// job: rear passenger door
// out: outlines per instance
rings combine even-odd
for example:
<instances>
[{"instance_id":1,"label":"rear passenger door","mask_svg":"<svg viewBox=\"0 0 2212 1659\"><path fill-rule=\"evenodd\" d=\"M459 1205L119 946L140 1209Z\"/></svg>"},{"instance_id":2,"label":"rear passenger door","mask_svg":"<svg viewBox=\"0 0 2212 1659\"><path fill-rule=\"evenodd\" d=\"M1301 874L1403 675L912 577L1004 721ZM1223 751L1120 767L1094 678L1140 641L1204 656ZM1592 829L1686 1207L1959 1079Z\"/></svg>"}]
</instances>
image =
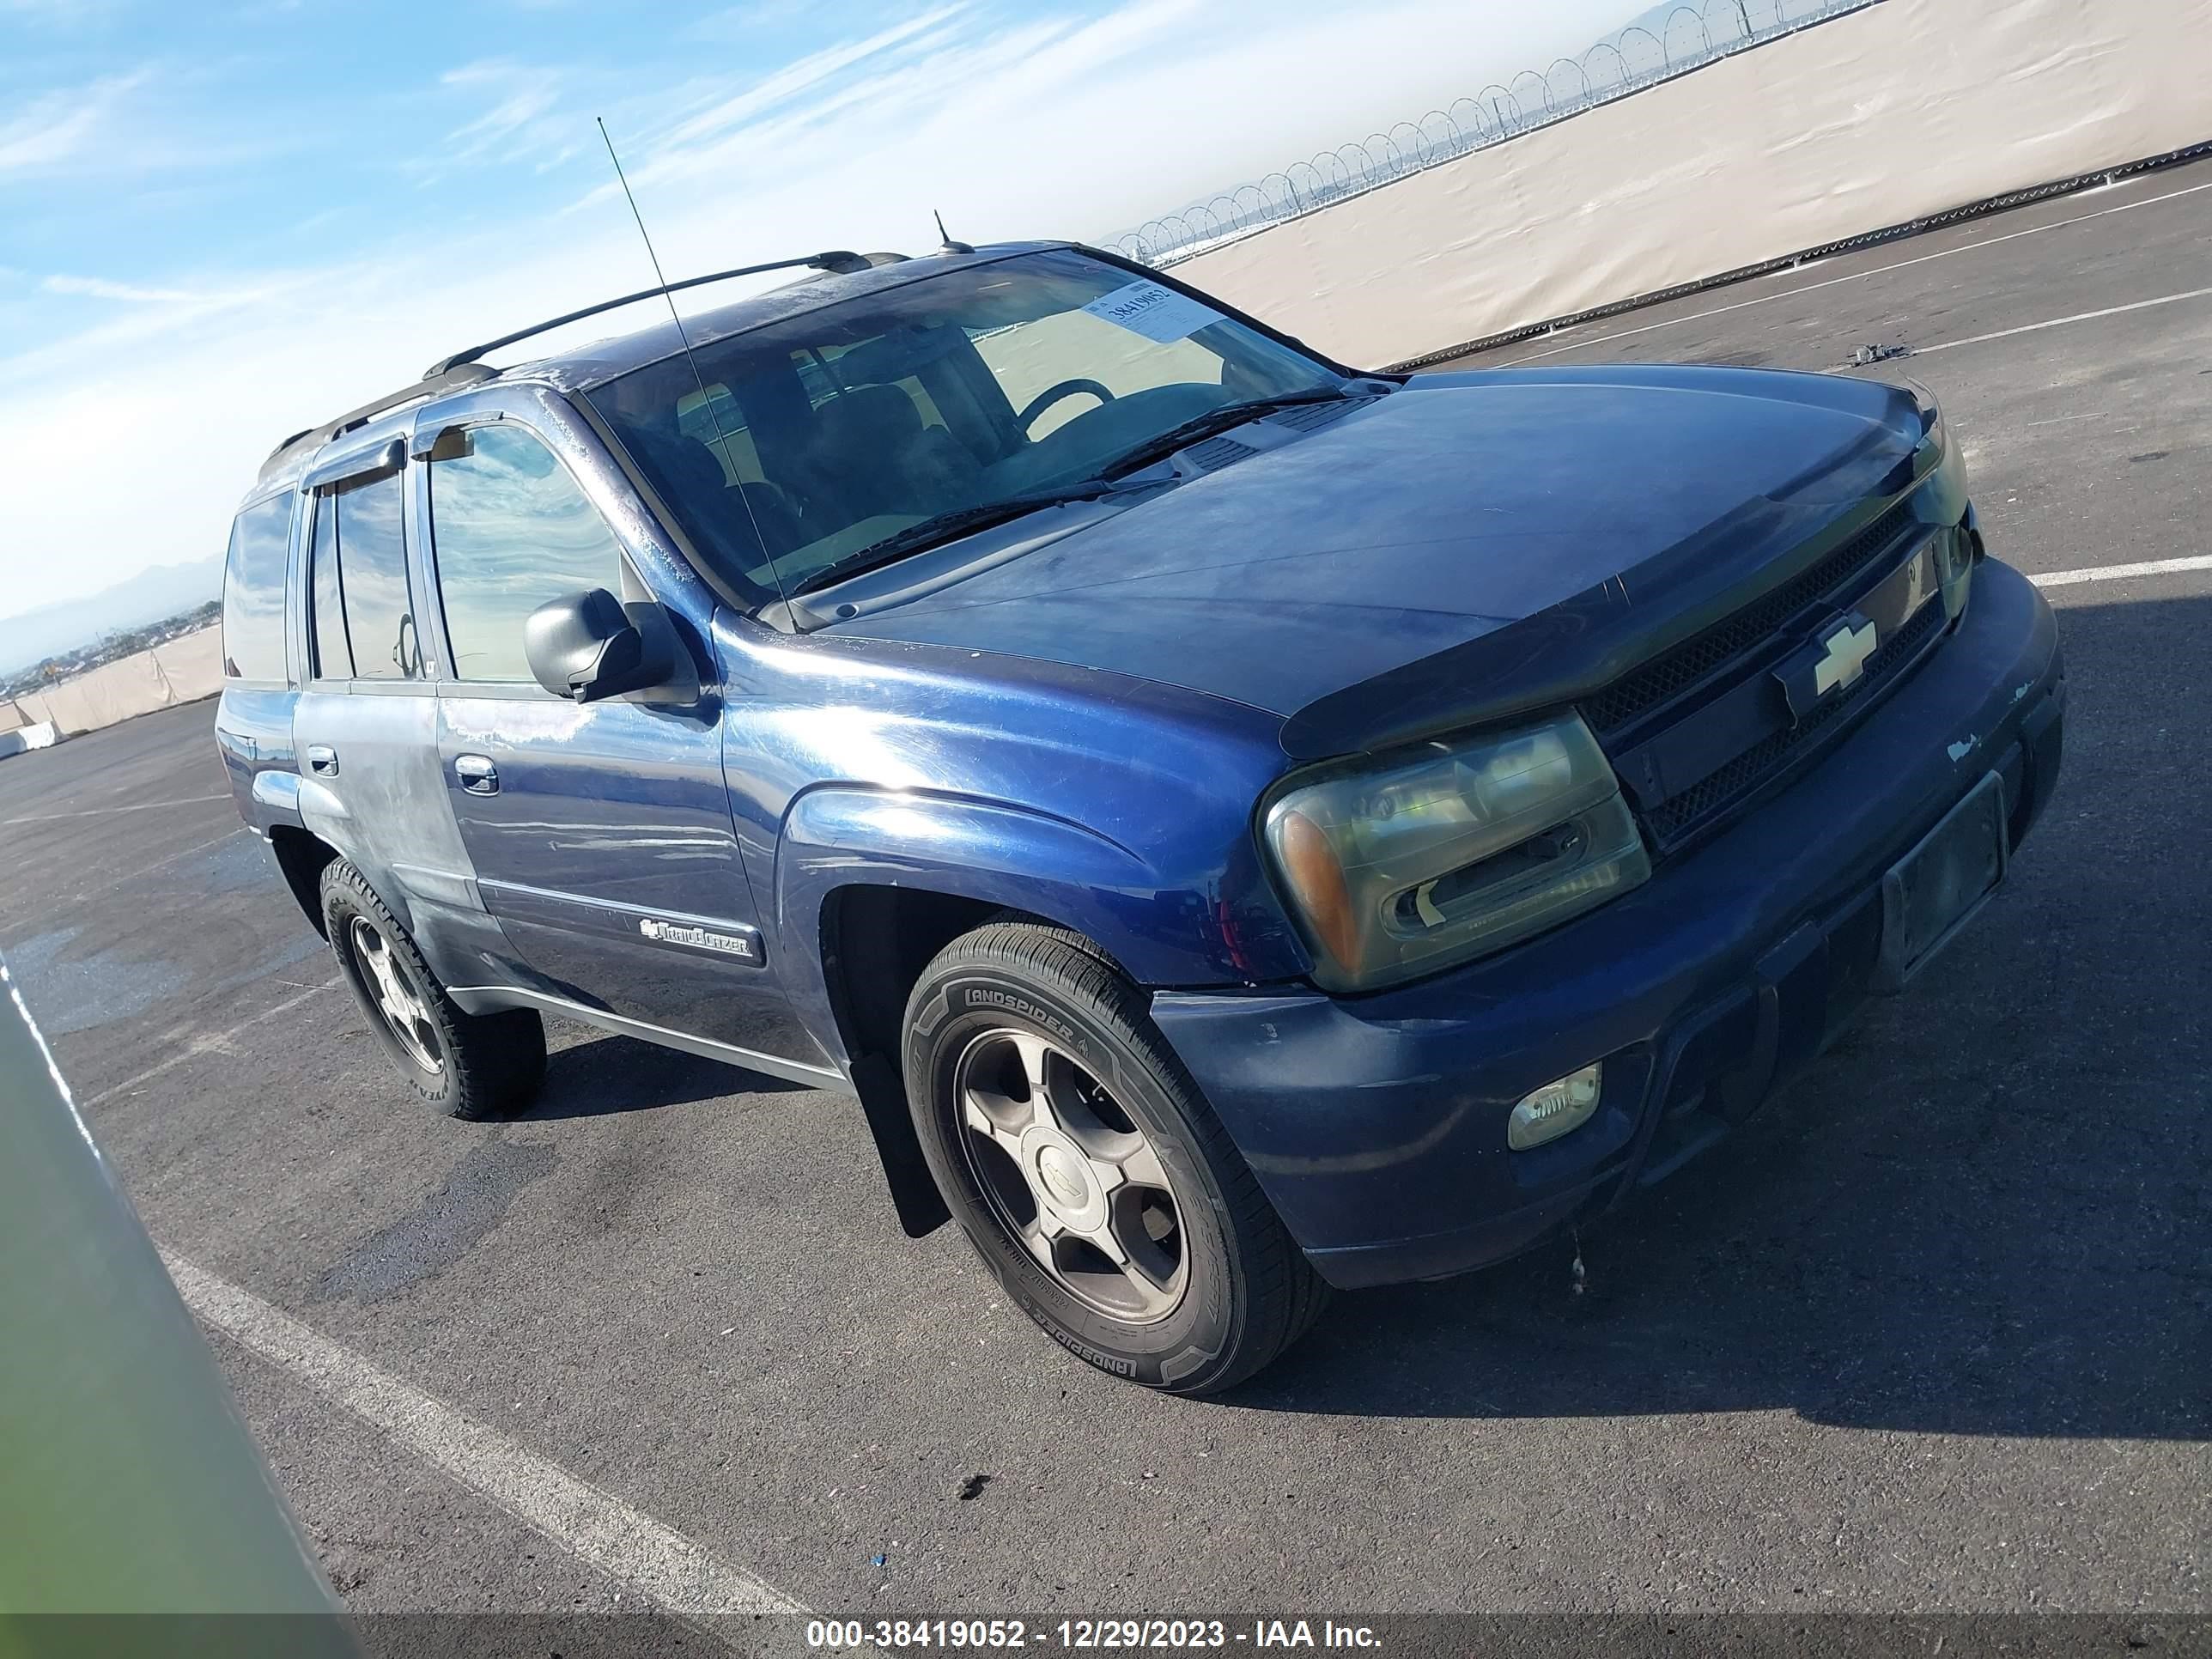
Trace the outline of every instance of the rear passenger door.
<instances>
[{"instance_id":1,"label":"rear passenger door","mask_svg":"<svg viewBox=\"0 0 2212 1659\"><path fill-rule=\"evenodd\" d=\"M383 436L319 460L307 478L303 686L293 714L302 822L357 866L413 936L440 976L447 979L500 943L497 930L476 899L464 850L443 787L436 746L436 705L424 653L407 500L410 467L404 441L386 426Z\"/></svg>"},{"instance_id":2,"label":"rear passenger door","mask_svg":"<svg viewBox=\"0 0 2212 1659\"><path fill-rule=\"evenodd\" d=\"M734 831L721 766L720 700L705 629L669 607L704 689L684 701L642 694L581 705L549 693L533 679L524 651L524 622L535 607L565 592L602 587L630 602L653 597L639 569L640 537L617 532L609 513L635 526L636 504L607 500L613 476L592 433L548 394L506 386L418 419L416 453L433 456L422 482L447 671L439 688L439 750L446 787L485 900L542 994L765 1056L823 1064L826 1059L793 1020L769 963Z\"/></svg>"}]
</instances>

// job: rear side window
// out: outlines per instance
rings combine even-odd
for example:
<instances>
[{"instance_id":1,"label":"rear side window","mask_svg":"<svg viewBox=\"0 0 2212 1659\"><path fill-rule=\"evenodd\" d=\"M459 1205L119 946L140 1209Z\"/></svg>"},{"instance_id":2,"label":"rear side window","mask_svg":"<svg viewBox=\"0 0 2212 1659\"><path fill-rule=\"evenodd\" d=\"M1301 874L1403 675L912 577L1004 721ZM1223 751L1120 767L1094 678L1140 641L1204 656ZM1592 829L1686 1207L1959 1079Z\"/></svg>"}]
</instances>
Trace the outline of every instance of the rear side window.
<instances>
[{"instance_id":1,"label":"rear side window","mask_svg":"<svg viewBox=\"0 0 2212 1659\"><path fill-rule=\"evenodd\" d=\"M430 495L437 578L455 678L477 681L527 681L532 678L524 652L523 623L535 608L563 593L597 588L620 592L621 551L609 526L558 459L536 436L511 426L475 428L467 432L468 453L430 465Z\"/></svg>"},{"instance_id":2,"label":"rear side window","mask_svg":"<svg viewBox=\"0 0 2212 1659\"><path fill-rule=\"evenodd\" d=\"M402 475L391 471L341 486L320 505L335 507L342 611L351 649L353 673L358 678L416 678L422 674L420 647L411 608L404 540Z\"/></svg>"},{"instance_id":3,"label":"rear side window","mask_svg":"<svg viewBox=\"0 0 2212 1659\"><path fill-rule=\"evenodd\" d=\"M247 507L234 521L227 556L222 615L223 672L230 678L282 681L287 678L284 608L292 499L289 494Z\"/></svg>"},{"instance_id":4,"label":"rear side window","mask_svg":"<svg viewBox=\"0 0 2212 1659\"><path fill-rule=\"evenodd\" d=\"M322 497L316 501L311 559L311 635L314 656L313 675L321 679L348 679L354 674L351 649L346 629L337 549L336 497Z\"/></svg>"}]
</instances>

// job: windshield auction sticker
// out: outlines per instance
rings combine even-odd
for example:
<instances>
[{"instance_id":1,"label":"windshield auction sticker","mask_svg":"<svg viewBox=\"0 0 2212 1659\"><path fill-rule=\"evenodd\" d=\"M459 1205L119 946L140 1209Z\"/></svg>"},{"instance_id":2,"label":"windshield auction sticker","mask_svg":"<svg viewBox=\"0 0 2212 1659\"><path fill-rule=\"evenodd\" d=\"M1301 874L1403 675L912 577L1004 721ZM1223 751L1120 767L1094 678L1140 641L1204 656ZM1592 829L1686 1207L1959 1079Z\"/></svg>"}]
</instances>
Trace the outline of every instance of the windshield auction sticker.
<instances>
[{"instance_id":1,"label":"windshield auction sticker","mask_svg":"<svg viewBox=\"0 0 2212 1659\"><path fill-rule=\"evenodd\" d=\"M1200 301L1148 280L1139 279L1109 292L1080 309L1157 343L1166 343L1182 339L1198 329L1224 319L1222 314Z\"/></svg>"}]
</instances>

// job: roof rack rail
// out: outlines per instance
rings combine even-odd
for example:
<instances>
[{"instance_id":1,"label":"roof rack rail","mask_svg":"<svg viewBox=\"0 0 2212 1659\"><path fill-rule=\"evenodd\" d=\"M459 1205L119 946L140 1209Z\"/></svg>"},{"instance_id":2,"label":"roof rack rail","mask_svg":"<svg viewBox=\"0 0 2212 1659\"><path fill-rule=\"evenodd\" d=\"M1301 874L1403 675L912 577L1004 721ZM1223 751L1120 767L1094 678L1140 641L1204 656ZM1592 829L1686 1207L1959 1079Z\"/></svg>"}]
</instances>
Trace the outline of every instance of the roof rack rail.
<instances>
[{"instance_id":1,"label":"roof rack rail","mask_svg":"<svg viewBox=\"0 0 2212 1659\"><path fill-rule=\"evenodd\" d=\"M811 267L842 275L869 268L871 261L856 253L840 250L742 267L652 287L577 310L453 353L434 362L424 373L424 380L436 380L491 351L575 321L640 301L714 282L785 269Z\"/></svg>"},{"instance_id":2,"label":"roof rack rail","mask_svg":"<svg viewBox=\"0 0 2212 1659\"><path fill-rule=\"evenodd\" d=\"M327 422L295 433L278 444L264 464L264 467L307 439L313 439L316 448L347 431L367 423L376 416L447 390L455 390L493 377L495 371L477 362L456 363L434 377L410 384Z\"/></svg>"}]
</instances>

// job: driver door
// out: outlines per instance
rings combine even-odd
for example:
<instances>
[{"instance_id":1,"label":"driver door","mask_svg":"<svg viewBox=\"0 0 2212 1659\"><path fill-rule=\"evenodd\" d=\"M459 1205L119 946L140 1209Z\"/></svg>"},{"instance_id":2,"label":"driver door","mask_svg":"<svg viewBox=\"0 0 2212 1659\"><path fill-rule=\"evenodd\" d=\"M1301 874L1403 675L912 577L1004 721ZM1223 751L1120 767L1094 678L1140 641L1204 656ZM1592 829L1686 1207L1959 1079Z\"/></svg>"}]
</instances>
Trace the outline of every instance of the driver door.
<instances>
[{"instance_id":1,"label":"driver door","mask_svg":"<svg viewBox=\"0 0 2212 1659\"><path fill-rule=\"evenodd\" d=\"M599 587L631 599L650 597L633 553L586 489L560 450L592 441L573 421L544 410L543 429L509 409L484 410L481 418L425 416L416 452L434 457L419 471L446 669L437 686L439 754L447 788L488 910L500 921L531 988L543 998L588 1008L763 1056L822 1064L825 1059L793 1018L763 953L757 911L739 854L722 772L721 701L702 632L674 617L707 690L684 704L649 702L647 693L580 705L538 686L524 654L523 623L534 608L561 593Z\"/></svg>"}]
</instances>

